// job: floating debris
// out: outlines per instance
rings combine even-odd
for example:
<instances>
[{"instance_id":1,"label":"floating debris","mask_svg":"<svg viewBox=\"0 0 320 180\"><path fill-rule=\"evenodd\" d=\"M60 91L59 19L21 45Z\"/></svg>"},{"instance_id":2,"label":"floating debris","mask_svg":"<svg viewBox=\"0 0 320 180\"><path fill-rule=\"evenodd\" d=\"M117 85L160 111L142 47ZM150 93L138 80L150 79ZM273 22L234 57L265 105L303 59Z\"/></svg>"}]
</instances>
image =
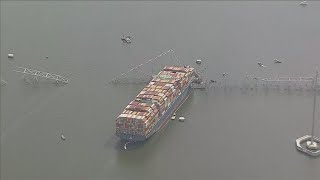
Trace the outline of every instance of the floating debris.
<instances>
[{"instance_id":1,"label":"floating debris","mask_svg":"<svg viewBox=\"0 0 320 180\"><path fill-rule=\"evenodd\" d=\"M191 88L194 89L205 89L207 87L207 83L202 81L203 82L194 82L191 84Z\"/></svg>"},{"instance_id":2,"label":"floating debris","mask_svg":"<svg viewBox=\"0 0 320 180\"><path fill-rule=\"evenodd\" d=\"M69 79L63 76L56 74L46 72L38 71L40 70L31 69L23 67L17 67L17 70L13 70L16 72L23 73L23 75L24 79L26 75L33 77L33 79L37 81L38 83L38 79L36 77L48 79L54 80L56 83L61 82L67 84L68 84L69 80Z\"/></svg>"},{"instance_id":3,"label":"floating debris","mask_svg":"<svg viewBox=\"0 0 320 180\"><path fill-rule=\"evenodd\" d=\"M7 83L7 82L2 79L1 80L1 86L8 84Z\"/></svg>"},{"instance_id":4,"label":"floating debris","mask_svg":"<svg viewBox=\"0 0 320 180\"><path fill-rule=\"evenodd\" d=\"M274 63L281 63L283 62L277 59L274 59Z\"/></svg>"},{"instance_id":5,"label":"floating debris","mask_svg":"<svg viewBox=\"0 0 320 180\"><path fill-rule=\"evenodd\" d=\"M266 66L261 63L263 62L258 62L257 64L261 67L266 68Z\"/></svg>"},{"instance_id":6,"label":"floating debris","mask_svg":"<svg viewBox=\"0 0 320 180\"><path fill-rule=\"evenodd\" d=\"M62 134L61 133L61 138L64 142L66 140L65 136Z\"/></svg>"},{"instance_id":7,"label":"floating debris","mask_svg":"<svg viewBox=\"0 0 320 180\"><path fill-rule=\"evenodd\" d=\"M47 59L48 59L48 56L44 57Z\"/></svg>"},{"instance_id":8,"label":"floating debris","mask_svg":"<svg viewBox=\"0 0 320 180\"><path fill-rule=\"evenodd\" d=\"M9 55L8 53L8 58L12 58L10 59L14 58L14 56L11 52Z\"/></svg>"},{"instance_id":9,"label":"floating debris","mask_svg":"<svg viewBox=\"0 0 320 180\"><path fill-rule=\"evenodd\" d=\"M131 40L131 36L122 36L121 40L126 43L131 43L132 41Z\"/></svg>"},{"instance_id":10,"label":"floating debris","mask_svg":"<svg viewBox=\"0 0 320 180\"><path fill-rule=\"evenodd\" d=\"M299 5L305 6L309 4L308 3L307 1L302 1L302 3L301 1Z\"/></svg>"},{"instance_id":11,"label":"floating debris","mask_svg":"<svg viewBox=\"0 0 320 180\"><path fill-rule=\"evenodd\" d=\"M185 120L185 119L182 115L180 118L179 116L179 121L182 122L186 121Z\"/></svg>"}]
</instances>

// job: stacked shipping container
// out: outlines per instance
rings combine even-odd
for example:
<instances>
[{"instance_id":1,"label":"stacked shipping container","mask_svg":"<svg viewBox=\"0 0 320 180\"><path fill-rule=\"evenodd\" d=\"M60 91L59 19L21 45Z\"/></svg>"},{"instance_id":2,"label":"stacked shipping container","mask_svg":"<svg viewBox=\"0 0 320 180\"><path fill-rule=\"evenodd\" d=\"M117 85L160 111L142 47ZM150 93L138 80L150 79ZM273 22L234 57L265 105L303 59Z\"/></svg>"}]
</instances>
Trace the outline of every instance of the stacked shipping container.
<instances>
[{"instance_id":1,"label":"stacked shipping container","mask_svg":"<svg viewBox=\"0 0 320 180\"><path fill-rule=\"evenodd\" d=\"M157 76L148 84L124 110L118 117L116 121L116 135L125 134L129 134L133 136L138 135L146 137L156 125L158 121L168 108L188 85L192 78L193 77L194 69L189 67L182 67L166 66L163 70L159 72Z\"/></svg>"}]
</instances>

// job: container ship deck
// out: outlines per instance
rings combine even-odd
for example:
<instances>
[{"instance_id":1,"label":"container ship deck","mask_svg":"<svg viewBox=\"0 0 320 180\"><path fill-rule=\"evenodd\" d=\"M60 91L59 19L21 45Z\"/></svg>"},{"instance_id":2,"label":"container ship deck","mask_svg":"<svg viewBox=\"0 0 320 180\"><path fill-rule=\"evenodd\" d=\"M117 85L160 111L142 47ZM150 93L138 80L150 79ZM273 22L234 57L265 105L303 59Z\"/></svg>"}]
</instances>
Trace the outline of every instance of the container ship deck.
<instances>
[{"instance_id":1,"label":"container ship deck","mask_svg":"<svg viewBox=\"0 0 320 180\"><path fill-rule=\"evenodd\" d=\"M194 68L187 66L183 67L171 66L166 66L163 70L158 73L140 93L136 96L134 100L130 102L120 115L116 118L116 135L123 140L134 141L145 141L154 134L167 125L172 115L184 102L189 96L192 90L191 88L191 84L194 78L195 74Z\"/></svg>"}]
</instances>

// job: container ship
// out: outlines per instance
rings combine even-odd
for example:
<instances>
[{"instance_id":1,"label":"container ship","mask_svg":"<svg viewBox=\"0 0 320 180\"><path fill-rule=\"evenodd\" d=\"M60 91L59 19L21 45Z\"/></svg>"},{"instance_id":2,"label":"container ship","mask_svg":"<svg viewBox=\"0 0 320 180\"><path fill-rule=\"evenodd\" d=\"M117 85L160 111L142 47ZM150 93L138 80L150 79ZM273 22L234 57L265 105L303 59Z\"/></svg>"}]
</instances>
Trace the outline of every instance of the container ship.
<instances>
[{"instance_id":1,"label":"container ship","mask_svg":"<svg viewBox=\"0 0 320 180\"><path fill-rule=\"evenodd\" d=\"M144 141L163 128L167 125L175 111L180 107L189 96L192 91L191 85L196 75L194 68L187 66L179 67L181 66L165 66L149 83L135 98L134 100L130 102L116 120L116 136L123 140L138 142Z\"/></svg>"}]
</instances>

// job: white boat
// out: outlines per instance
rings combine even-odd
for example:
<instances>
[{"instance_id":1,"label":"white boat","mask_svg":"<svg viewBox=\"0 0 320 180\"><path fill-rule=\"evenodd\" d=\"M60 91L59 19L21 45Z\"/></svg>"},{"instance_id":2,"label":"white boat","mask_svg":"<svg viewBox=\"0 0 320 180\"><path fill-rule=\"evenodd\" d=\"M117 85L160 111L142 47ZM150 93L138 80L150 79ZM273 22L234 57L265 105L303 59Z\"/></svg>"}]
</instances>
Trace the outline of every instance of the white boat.
<instances>
[{"instance_id":1,"label":"white boat","mask_svg":"<svg viewBox=\"0 0 320 180\"><path fill-rule=\"evenodd\" d=\"M300 5L304 5L302 6L308 5L308 2L307 1L304 1L300 2Z\"/></svg>"},{"instance_id":2,"label":"white boat","mask_svg":"<svg viewBox=\"0 0 320 180\"><path fill-rule=\"evenodd\" d=\"M185 118L183 117L179 117L179 121L182 122L186 121L185 120Z\"/></svg>"}]
</instances>

